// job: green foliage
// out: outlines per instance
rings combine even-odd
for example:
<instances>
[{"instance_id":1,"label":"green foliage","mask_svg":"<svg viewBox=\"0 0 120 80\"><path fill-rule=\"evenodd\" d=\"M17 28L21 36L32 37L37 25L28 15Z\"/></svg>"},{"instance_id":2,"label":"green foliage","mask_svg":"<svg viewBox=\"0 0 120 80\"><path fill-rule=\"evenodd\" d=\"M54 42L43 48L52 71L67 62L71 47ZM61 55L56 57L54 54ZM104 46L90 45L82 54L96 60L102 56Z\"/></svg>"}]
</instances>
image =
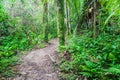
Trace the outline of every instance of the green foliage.
<instances>
[{"instance_id":1,"label":"green foliage","mask_svg":"<svg viewBox=\"0 0 120 80\"><path fill-rule=\"evenodd\" d=\"M42 43L41 45L42 36L38 35L37 34L33 32L29 32L29 35L28 35L23 31L19 29L17 30L14 32L13 32L6 36L3 36L3 39L1 40L0 53L0 65L1 63L0 67L1 65L0 73L4 74L8 76L10 75L5 74L4 71L10 71L8 70L10 66L12 66L13 63L16 62L17 58L15 60L14 57L18 54L20 54L20 51L26 50L34 48L34 46L37 46L38 48L41 47ZM7 69L5 68L8 67ZM6 69L3 69L4 68Z\"/></svg>"},{"instance_id":2,"label":"green foliage","mask_svg":"<svg viewBox=\"0 0 120 80\"><path fill-rule=\"evenodd\" d=\"M1 58L0 61L0 72L1 76L5 76L9 77L10 76L14 76L14 72L16 72L11 69L11 68L17 64L19 64L18 59L18 57L17 56L13 56L12 53L10 56L10 53L6 53L0 52L0 54L3 54L5 56ZM6 56L6 54L7 54L7 55Z\"/></svg>"},{"instance_id":3,"label":"green foliage","mask_svg":"<svg viewBox=\"0 0 120 80\"><path fill-rule=\"evenodd\" d=\"M75 80L76 78L76 76L72 74L62 74L64 75L60 75L62 76L61 80Z\"/></svg>"},{"instance_id":4,"label":"green foliage","mask_svg":"<svg viewBox=\"0 0 120 80\"><path fill-rule=\"evenodd\" d=\"M112 79L115 80L120 78L120 61L119 63L120 57L120 25L120 0L95 0L99 3L96 3L98 8L97 7L96 14L96 25L98 33L98 37L95 41L92 37L93 32L88 33L88 31L90 31L94 29L92 27L90 30L88 15L88 10L92 5L93 7L93 2L94 0L66 0L67 2L68 10L69 14L68 15L70 19L68 20L70 23L71 33L76 33L78 28L80 29L81 37L75 37L70 40L69 43L68 47L64 46L60 46L61 50L59 51L64 51L66 48L70 54L71 60L69 61L65 61L61 66L62 69L65 73L63 77L63 80L75 80L77 76L78 77L82 75L83 76L87 76L88 80L97 80L99 79L104 80L108 80ZM19 0L21 1L13 0L8 0L9 5L8 3L6 10L9 8L9 10L5 12L3 8L2 1L6 1L4 0L0 0L0 74L4 75L5 76L11 76L13 72L11 69L18 61L17 56L20 52L24 50L28 50L37 47L38 48L43 46L41 42L43 39L43 28L45 27L43 23L43 16L41 6L42 8L43 4L48 0L42 0L42 2L41 2L37 0L32 0L29 2L26 0ZM57 37L57 30L56 15L57 17L56 12L54 8L54 0L49 0L48 3L49 7L48 14L48 23L49 31L47 28L49 35L49 39ZM59 17L61 23L64 23L64 19L65 17L63 13ZM65 30L66 28L61 24L61 31ZM66 34L62 31L58 36L61 35L62 37ZM61 39L61 43L65 42ZM85 29L85 31L82 30ZM57 7L56 10L58 9ZM87 33L89 34L84 34Z\"/></svg>"},{"instance_id":5,"label":"green foliage","mask_svg":"<svg viewBox=\"0 0 120 80\"><path fill-rule=\"evenodd\" d=\"M100 25L101 28L100 29L104 29L102 28L107 27L106 25L114 27L115 26L119 26L120 22L119 21L120 16L119 18L120 14L120 9L119 11L120 5L119 6L120 2L119 0L101 0L99 1L101 5L101 8L99 10L100 14L98 15L98 19L100 19L100 23L101 27ZM101 30L103 31L105 30Z\"/></svg>"},{"instance_id":6,"label":"green foliage","mask_svg":"<svg viewBox=\"0 0 120 80\"><path fill-rule=\"evenodd\" d=\"M90 79L89 80L97 79L101 79L105 78L115 80L120 78L120 61L119 63L120 57L120 43L120 35L111 34L105 33L102 34L101 33L95 41L93 38L89 37L91 35L85 35L85 34L80 37L77 37L70 40L68 49L72 56L71 55L72 60L69 62L64 62L61 66L64 72L71 73L71 72L79 76L79 75L86 76Z\"/></svg>"},{"instance_id":7,"label":"green foliage","mask_svg":"<svg viewBox=\"0 0 120 80\"><path fill-rule=\"evenodd\" d=\"M5 25L7 25L6 20L7 20L7 15L4 12L3 8L2 8L2 5L0 5L0 37L1 35L7 35L5 34L7 31L8 26L5 26ZM5 27L4 27L5 26Z\"/></svg>"},{"instance_id":8,"label":"green foliage","mask_svg":"<svg viewBox=\"0 0 120 80\"><path fill-rule=\"evenodd\" d=\"M33 49L33 48L37 49L43 47L42 40L43 42L43 29L42 25L43 19L42 20L43 15L41 13L42 10L40 8L38 12L38 10L41 6L40 2L36 1L30 1L31 5L29 6L27 5L29 4L28 1L19 0L21 1L12 0L4 1L10 3L6 5L3 5L4 2L1 2L4 0L0 0L0 75L8 76L12 75L11 68L14 65L12 64L17 64L15 63L19 61L18 60L17 56L21 53L21 51ZM49 19L52 21L49 21L49 39L54 38L58 35L57 34L56 19L54 18L55 14L54 15L55 10L53 11L54 6L49 6L52 11L52 13L50 10ZM53 5L53 3L49 3L52 5ZM19 3L20 7L18 5ZM32 4L33 7L31 7ZM12 11L9 10L13 9L12 10ZM10 9L7 8L9 7ZM37 2L35 3L33 2ZM34 7L33 5L34 4Z\"/></svg>"},{"instance_id":9,"label":"green foliage","mask_svg":"<svg viewBox=\"0 0 120 80\"><path fill-rule=\"evenodd\" d=\"M81 19L82 21L82 16L83 16L85 11L84 11L86 8L85 4L88 2L85 0L74 0L76 1L71 0L67 0L67 5L69 6L70 12L69 16L71 21L70 24L71 22L71 30L75 31L76 29L78 26L77 26L80 21ZM72 31L72 33L73 33L73 32ZM75 33L76 33L77 32L75 32Z\"/></svg>"},{"instance_id":10,"label":"green foliage","mask_svg":"<svg viewBox=\"0 0 120 80\"><path fill-rule=\"evenodd\" d=\"M26 50L33 48L35 47L33 46L37 46L37 48L41 47L42 35L41 35L36 32L35 32L28 27L29 26L19 25L18 22L19 18L12 18L5 13L3 8L1 4L0 5L0 75L5 76L12 76L13 71L11 71L12 66L14 66L18 61L17 53L18 54L22 53L21 52L21 51Z\"/></svg>"}]
</instances>

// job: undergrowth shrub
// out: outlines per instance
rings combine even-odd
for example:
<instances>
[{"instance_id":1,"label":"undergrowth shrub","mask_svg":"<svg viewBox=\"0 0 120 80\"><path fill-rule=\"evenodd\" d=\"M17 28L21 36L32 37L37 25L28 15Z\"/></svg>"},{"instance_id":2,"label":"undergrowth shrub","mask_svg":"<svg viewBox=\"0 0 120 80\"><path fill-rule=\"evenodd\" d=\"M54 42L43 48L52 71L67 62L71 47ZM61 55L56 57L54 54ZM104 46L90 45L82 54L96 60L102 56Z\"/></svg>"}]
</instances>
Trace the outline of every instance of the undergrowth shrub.
<instances>
[{"instance_id":1,"label":"undergrowth shrub","mask_svg":"<svg viewBox=\"0 0 120 80\"><path fill-rule=\"evenodd\" d=\"M13 72L11 68L16 64L19 63L18 58L18 54L22 53L21 52L21 51L28 50L34 48L37 44L37 48L42 47L41 40L42 42L42 37L43 35L36 33L38 32L33 31L29 28L26 28L29 26L19 25L18 23L18 19L16 18L12 18L5 13L3 8L1 4L0 5L0 77L3 76L10 76L14 75L12 74Z\"/></svg>"},{"instance_id":2,"label":"undergrowth shrub","mask_svg":"<svg viewBox=\"0 0 120 80\"><path fill-rule=\"evenodd\" d=\"M89 35L83 35L80 37L75 37L70 40L68 46L67 51L68 49L70 56L71 54L71 61L64 61L61 66L60 66L63 72L67 74L73 74L73 76L77 76L78 77L82 75L83 76L88 78L88 80L99 80L97 79L104 80L119 80L120 78L120 60L120 35L111 34L105 33L103 33L99 35L97 39L92 39L94 38L89 37ZM75 78L73 79L69 79L70 80L75 80ZM65 80L69 80L67 79L65 79Z\"/></svg>"}]
</instances>

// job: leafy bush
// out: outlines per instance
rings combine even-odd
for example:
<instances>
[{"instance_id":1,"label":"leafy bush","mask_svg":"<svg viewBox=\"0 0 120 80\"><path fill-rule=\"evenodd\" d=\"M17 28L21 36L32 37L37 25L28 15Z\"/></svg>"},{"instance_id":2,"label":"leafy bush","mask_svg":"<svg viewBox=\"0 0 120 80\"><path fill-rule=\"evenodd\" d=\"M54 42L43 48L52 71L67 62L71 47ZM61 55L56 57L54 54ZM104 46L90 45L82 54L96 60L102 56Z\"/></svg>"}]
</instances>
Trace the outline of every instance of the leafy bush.
<instances>
[{"instance_id":1,"label":"leafy bush","mask_svg":"<svg viewBox=\"0 0 120 80\"><path fill-rule=\"evenodd\" d=\"M38 34L34 32L30 29L29 30L26 26L22 25L19 25L17 22L17 18L12 18L5 13L3 8L1 4L0 5L0 77L1 75L4 76L11 76L12 74L11 68L18 62L18 59L17 54L21 53L20 52L20 51L27 50L33 48L37 43L38 48L42 46L41 45L42 35ZM25 32L25 28L26 30L28 32Z\"/></svg>"},{"instance_id":2,"label":"leafy bush","mask_svg":"<svg viewBox=\"0 0 120 80\"><path fill-rule=\"evenodd\" d=\"M78 76L82 75L83 76L87 76L89 80L98 79L104 80L108 79L117 80L120 78L120 61L119 63L120 57L120 35L118 35L103 33L104 34L100 34L96 40L95 40L87 35L82 35L84 36L74 38L69 41L68 50L71 55L71 61L65 61L61 66L62 70L67 73L73 73Z\"/></svg>"},{"instance_id":3,"label":"leafy bush","mask_svg":"<svg viewBox=\"0 0 120 80\"><path fill-rule=\"evenodd\" d=\"M16 55L20 53L22 52L20 51L31 49L37 44L38 48L41 47L41 36L38 35L33 32L29 32L29 35L25 34L23 31L19 30L17 30L17 31L10 34L6 36L2 36L5 37L1 40L0 53L0 72L2 75L9 76L11 72L8 73L9 69L11 68L12 64L16 64L14 63L18 62L18 59ZM6 71L7 73L5 73Z\"/></svg>"}]
</instances>

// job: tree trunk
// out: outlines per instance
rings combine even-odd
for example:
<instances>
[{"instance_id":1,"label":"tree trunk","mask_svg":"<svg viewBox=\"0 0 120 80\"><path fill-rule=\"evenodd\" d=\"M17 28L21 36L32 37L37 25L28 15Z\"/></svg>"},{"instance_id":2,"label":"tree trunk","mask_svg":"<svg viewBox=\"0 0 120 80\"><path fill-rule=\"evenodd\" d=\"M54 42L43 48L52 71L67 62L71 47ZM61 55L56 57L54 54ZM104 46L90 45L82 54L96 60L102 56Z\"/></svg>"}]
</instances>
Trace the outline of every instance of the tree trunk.
<instances>
[{"instance_id":1,"label":"tree trunk","mask_svg":"<svg viewBox=\"0 0 120 80\"><path fill-rule=\"evenodd\" d=\"M47 0L46 1L42 1L44 2L43 9L43 20L44 32L43 30L44 34L44 41L47 42L48 42L48 36L49 32L47 31L49 31L48 20L48 4Z\"/></svg>"},{"instance_id":2,"label":"tree trunk","mask_svg":"<svg viewBox=\"0 0 120 80\"><path fill-rule=\"evenodd\" d=\"M60 49L60 46L64 46L65 44L65 29L64 16L64 0L56 0L57 8L57 23L58 33L59 47Z\"/></svg>"},{"instance_id":3,"label":"tree trunk","mask_svg":"<svg viewBox=\"0 0 120 80\"><path fill-rule=\"evenodd\" d=\"M70 23L70 16L69 18L70 14L69 11L69 7L67 3L67 0L65 0L65 11L66 19L65 19L67 31L68 36L71 32L70 27L71 26Z\"/></svg>"},{"instance_id":4,"label":"tree trunk","mask_svg":"<svg viewBox=\"0 0 120 80\"><path fill-rule=\"evenodd\" d=\"M94 17L93 28L94 26L93 32L93 36L95 40L97 36L96 31L96 0L94 0Z\"/></svg>"}]
</instances>

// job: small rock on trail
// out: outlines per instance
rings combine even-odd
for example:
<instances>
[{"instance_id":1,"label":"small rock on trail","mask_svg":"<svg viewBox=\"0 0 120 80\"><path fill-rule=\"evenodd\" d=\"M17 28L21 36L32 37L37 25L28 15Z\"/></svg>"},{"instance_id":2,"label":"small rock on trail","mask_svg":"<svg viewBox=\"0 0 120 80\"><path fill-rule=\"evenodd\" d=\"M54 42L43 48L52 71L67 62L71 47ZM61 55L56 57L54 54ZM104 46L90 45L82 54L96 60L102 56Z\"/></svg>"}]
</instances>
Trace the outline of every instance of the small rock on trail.
<instances>
[{"instance_id":1,"label":"small rock on trail","mask_svg":"<svg viewBox=\"0 0 120 80\"><path fill-rule=\"evenodd\" d=\"M58 78L58 74L57 70L56 70L54 65L54 61L57 61L58 59L58 55L56 51L58 45L57 44L57 39L52 39L54 40L51 40L47 47L33 51L29 53L24 57L23 62L22 64L17 67L19 75L18 75L15 77L9 80L59 80Z\"/></svg>"}]
</instances>

